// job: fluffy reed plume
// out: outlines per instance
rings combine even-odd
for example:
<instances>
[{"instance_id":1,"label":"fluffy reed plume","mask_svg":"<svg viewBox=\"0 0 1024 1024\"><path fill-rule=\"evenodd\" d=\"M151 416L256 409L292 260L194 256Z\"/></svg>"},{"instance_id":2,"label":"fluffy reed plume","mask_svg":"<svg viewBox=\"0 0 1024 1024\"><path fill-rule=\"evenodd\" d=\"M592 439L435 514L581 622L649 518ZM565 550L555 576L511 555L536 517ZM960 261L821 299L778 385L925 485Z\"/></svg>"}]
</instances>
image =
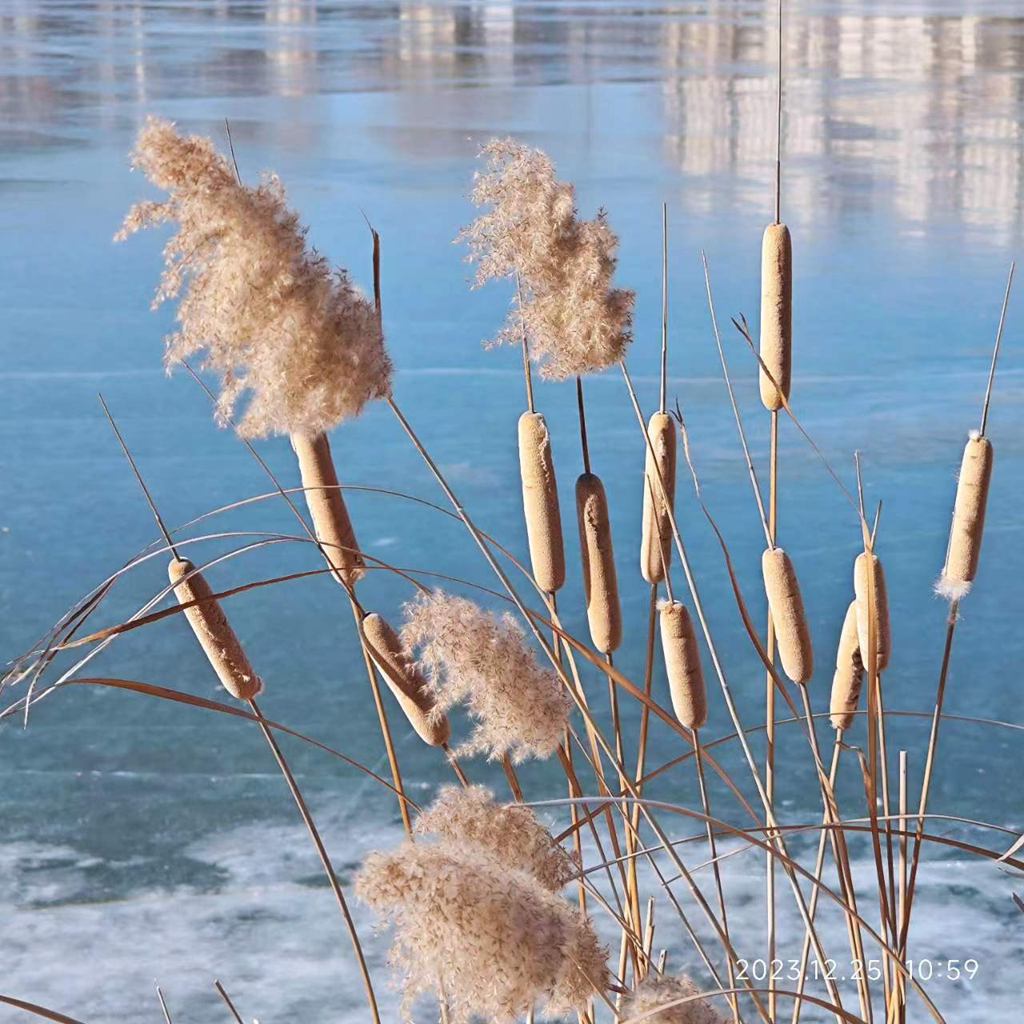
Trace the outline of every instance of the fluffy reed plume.
<instances>
[{"instance_id":1,"label":"fluffy reed plume","mask_svg":"<svg viewBox=\"0 0 1024 1024\"><path fill-rule=\"evenodd\" d=\"M794 566L787 553L781 548L767 548L762 555L762 571L768 603L775 629L780 660L787 676L795 683L807 683L813 675L813 654L810 633Z\"/></svg>"},{"instance_id":2,"label":"fluffy reed plume","mask_svg":"<svg viewBox=\"0 0 1024 1024\"><path fill-rule=\"evenodd\" d=\"M170 121L150 117L141 131L132 160L154 185L170 194L165 202L140 202L128 212L118 240L144 228L173 221L178 228L164 249L166 267L153 305L184 294L177 307L178 330L167 338L166 364L170 367L200 352L222 379L217 415L226 421L245 394L248 398L238 431L252 437L275 433L315 435L358 413L369 400L389 394L391 369L374 306L357 290L345 271L332 269L324 257L306 246L306 231L289 207L279 178L265 174L257 186L240 185L230 164L208 138L181 135Z\"/></svg>"},{"instance_id":3,"label":"fluffy reed plume","mask_svg":"<svg viewBox=\"0 0 1024 1024\"><path fill-rule=\"evenodd\" d=\"M472 849L458 849L451 844L406 843L391 853L373 852L365 861L356 880L356 894L395 927L391 962L403 972L407 1008L417 995L444 991L452 1021L463 1024L475 1016L498 1022L511 1022L539 1003L553 1016L584 1009L596 988L606 989L609 979L604 955L590 921L562 898L548 891L527 873L506 869Z\"/></svg>"},{"instance_id":4,"label":"fluffy reed plume","mask_svg":"<svg viewBox=\"0 0 1024 1024\"><path fill-rule=\"evenodd\" d=\"M618 242L602 211L590 222L579 219L573 185L556 180L553 163L544 153L509 139L491 141L481 152L487 168L475 176L472 200L477 206L490 208L458 236L469 245L470 259L477 262L476 287L496 278L517 277L523 297L495 343L522 344L524 329L531 355L537 362L542 376L558 380L603 369L621 360L631 339L633 292L611 287Z\"/></svg>"},{"instance_id":5,"label":"fluffy reed plume","mask_svg":"<svg viewBox=\"0 0 1024 1024\"><path fill-rule=\"evenodd\" d=\"M536 582L543 591L554 594L565 582L565 558L557 486L549 433L542 414L526 411L520 417L518 425L519 456L524 508L532 570Z\"/></svg>"},{"instance_id":6,"label":"fluffy reed plume","mask_svg":"<svg viewBox=\"0 0 1024 1024\"><path fill-rule=\"evenodd\" d=\"M253 669L239 640L205 578L188 559L172 558L168 567L168 574L179 604L198 602L184 609L184 615L221 683L230 694L239 700L246 701L258 695L262 690L262 682Z\"/></svg>"},{"instance_id":7,"label":"fluffy reed plume","mask_svg":"<svg viewBox=\"0 0 1024 1024\"><path fill-rule=\"evenodd\" d=\"M314 526L315 535L322 545L338 582L351 588L365 572L365 562L359 550L353 527L340 489L328 439L324 433L312 435L292 434L291 442L298 461L305 498Z\"/></svg>"},{"instance_id":8,"label":"fluffy reed plume","mask_svg":"<svg viewBox=\"0 0 1024 1024\"><path fill-rule=\"evenodd\" d=\"M594 474L585 472L577 479L576 490L577 512L582 559L584 588L589 628L593 644L599 652L609 654L616 650L622 642L623 630L607 498L601 479Z\"/></svg>"},{"instance_id":9,"label":"fluffy reed plume","mask_svg":"<svg viewBox=\"0 0 1024 1024\"><path fill-rule=\"evenodd\" d=\"M571 855L558 845L530 808L520 804L502 805L495 800L492 792L483 786L448 786L443 788L434 803L419 815L414 828L417 833L452 841L460 849L471 846L501 866L530 874L548 891L559 892L576 874L579 868Z\"/></svg>"},{"instance_id":10,"label":"fluffy reed plume","mask_svg":"<svg viewBox=\"0 0 1024 1024\"><path fill-rule=\"evenodd\" d=\"M697 639L692 620L687 608L682 603L670 601L660 603L660 630L663 654L673 709L680 724L692 730L702 728L707 722L706 690Z\"/></svg>"},{"instance_id":11,"label":"fluffy reed plume","mask_svg":"<svg viewBox=\"0 0 1024 1024\"><path fill-rule=\"evenodd\" d=\"M993 464L994 452L989 439L973 431L966 444L961 465L945 564L936 586L937 593L949 601L959 600L968 595L977 573Z\"/></svg>"},{"instance_id":12,"label":"fluffy reed plume","mask_svg":"<svg viewBox=\"0 0 1024 1024\"><path fill-rule=\"evenodd\" d=\"M378 613L370 613L362 619L361 628L371 656L415 731L427 743L433 746L442 746L450 740L450 729L447 717L436 709L435 702L423 677L408 656L393 628Z\"/></svg>"},{"instance_id":13,"label":"fluffy reed plume","mask_svg":"<svg viewBox=\"0 0 1024 1024\"><path fill-rule=\"evenodd\" d=\"M652 972L623 1001L620 1016L624 1022L641 1021L645 1024L723 1024L723 1019L704 999L692 999L701 991L689 978L657 974ZM677 1003L681 999L691 999L690 1003Z\"/></svg>"},{"instance_id":14,"label":"fluffy reed plume","mask_svg":"<svg viewBox=\"0 0 1024 1024\"><path fill-rule=\"evenodd\" d=\"M859 648L866 668L869 664L863 653L869 650L868 630L871 610L875 613L874 633L876 656L876 669L880 672L886 668L890 660L892 643L890 617L884 569L877 555L862 552L855 560L854 573L855 599Z\"/></svg>"},{"instance_id":15,"label":"fluffy reed plume","mask_svg":"<svg viewBox=\"0 0 1024 1024\"><path fill-rule=\"evenodd\" d=\"M864 668L860 653L857 604L856 599L849 605L844 619L836 656L836 665L830 697L830 718L834 729L846 731L852 724L859 702L864 676Z\"/></svg>"},{"instance_id":16,"label":"fluffy reed plume","mask_svg":"<svg viewBox=\"0 0 1024 1024\"><path fill-rule=\"evenodd\" d=\"M783 407L783 396L788 400L790 391L792 359L792 254L790 233L786 224L770 224L764 231L762 246L762 280L760 342L760 358L778 387L761 368L759 378L761 401L768 410L775 411Z\"/></svg>"},{"instance_id":17,"label":"fluffy reed plume","mask_svg":"<svg viewBox=\"0 0 1024 1024\"><path fill-rule=\"evenodd\" d=\"M439 711L445 712L463 701L477 724L469 740L458 749L459 754L487 753L493 760L508 755L517 763L529 757L547 758L557 749L569 720L569 702L556 675L539 664L513 616L489 613L471 601L438 591L420 596L405 606L406 620L400 635L406 650L418 652L417 666L424 674Z\"/></svg>"},{"instance_id":18,"label":"fluffy reed plume","mask_svg":"<svg viewBox=\"0 0 1024 1024\"><path fill-rule=\"evenodd\" d=\"M647 583L656 584L664 580L668 561L671 557L672 539L670 512L673 508L676 477L676 430L671 415L656 411L650 418L647 429L650 445L646 450L644 486L641 558L641 572ZM667 501L665 501L659 481L659 470Z\"/></svg>"}]
</instances>

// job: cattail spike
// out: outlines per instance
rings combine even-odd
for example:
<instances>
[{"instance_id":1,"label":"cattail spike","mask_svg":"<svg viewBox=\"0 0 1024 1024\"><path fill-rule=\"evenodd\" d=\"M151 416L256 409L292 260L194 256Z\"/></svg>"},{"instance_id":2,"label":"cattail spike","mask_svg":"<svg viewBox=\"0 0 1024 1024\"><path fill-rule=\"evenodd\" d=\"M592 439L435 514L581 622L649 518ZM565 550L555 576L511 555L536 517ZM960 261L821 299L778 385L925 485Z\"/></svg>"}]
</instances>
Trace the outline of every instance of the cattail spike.
<instances>
[{"instance_id":1,"label":"cattail spike","mask_svg":"<svg viewBox=\"0 0 1024 1024\"><path fill-rule=\"evenodd\" d=\"M762 567L765 589L776 634L780 660L785 673L794 683L807 683L813 675L813 652L810 634L796 573L792 561L783 548L767 548L762 555Z\"/></svg>"},{"instance_id":2,"label":"cattail spike","mask_svg":"<svg viewBox=\"0 0 1024 1024\"><path fill-rule=\"evenodd\" d=\"M858 626L857 603L856 599L849 605L844 620L836 657L836 669L834 674L830 700L830 716L834 729L844 731L851 726L858 706L863 683L864 669L860 653Z\"/></svg>"},{"instance_id":3,"label":"cattail spike","mask_svg":"<svg viewBox=\"0 0 1024 1024\"><path fill-rule=\"evenodd\" d=\"M349 588L364 574L365 563L359 551L352 524L340 489L328 439L325 434L310 435L292 434L291 443L298 460L302 483L317 539L324 547L326 555L338 581Z\"/></svg>"},{"instance_id":4,"label":"cattail spike","mask_svg":"<svg viewBox=\"0 0 1024 1024\"><path fill-rule=\"evenodd\" d=\"M784 223L768 225L764 232L762 246L762 276L760 357L764 365L759 374L761 401L768 410L775 411L783 407L783 398L789 399L792 364L792 250L789 229Z\"/></svg>"},{"instance_id":5,"label":"cattail spike","mask_svg":"<svg viewBox=\"0 0 1024 1024\"><path fill-rule=\"evenodd\" d=\"M965 446L958 483L945 565L936 587L938 594L950 601L959 600L968 594L977 573L994 457L993 447L988 438L972 433Z\"/></svg>"},{"instance_id":6,"label":"cattail spike","mask_svg":"<svg viewBox=\"0 0 1024 1024\"><path fill-rule=\"evenodd\" d=\"M556 478L551 449L550 436L543 415L533 412L524 412L518 423L519 456L524 510L532 569L537 584L545 592L554 593L564 585L566 572L561 520Z\"/></svg>"},{"instance_id":7,"label":"cattail spike","mask_svg":"<svg viewBox=\"0 0 1024 1024\"><path fill-rule=\"evenodd\" d=\"M599 652L608 654L616 650L622 642L622 622L608 505L604 487L599 477L591 473L582 473L576 482L577 511L583 569L583 578L588 620L592 641Z\"/></svg>"},{"instance_id":8,"label":"cattail spike","mask_svg":"<svg viewBox=\"0 0 1024 1024\"><path fill-rule=\"evenodd\" d=\"M647 583L656 584L664 580L672 546L672 538L670 517L674 504L676 473L676 439L675 424L671 416L663 412L655 412L648 422L649 445L646 450L643 507L641 562L641 572ZM663 500L662 482L668 501Z\"/></svg>"},{"instance_id":9,"label":"cattail spike","mask_svg":"<svg viewBox=\"0 0 1024 1024\"><path fill-rule=\"evenodd\" d=\"M660 629L663 653L673 708L678 721L688 729L695 730L703 727L707 720L707 705L705 684L696 635L691 617L686 607L681 602L663 602L660 608Z\"/></svg>"},{"instance_id":10,"label":"cattail spike","mask_svg":"<svg viewBox=\"0 0 1024 1024\"><path fill-rule=\"evenodd\" d=\"M361 629L372 658L412 726L423 741L432 746L443 746L450 741L450 727L447 717L435 709L435 702L423 677L405 651L398 636L391 626L379 614L371 613L362 618Z\"/></svg>"},{"instance_id":11,"label":"cattail spike","mask_svg":"<svg viewBox=\"0 0 1024 1024\"><path fill-rule=\"evenodd\" d=\"M173 558L168 565L168 574L179 604L197 602L184 609L184 615L223 686L237 699L247 701L262 693L262 682L253 669L220 604L202 573L187 559Z\"/></svg>"},{"instance_id":12,"label":"cattail spike","mask_svg":"<svg viewBox=\"0 0 1024 1024\"><path fill-rule=\"evenodd\" d=\"M884 570L879 558L872 553L864 552L856 557L854 569L854 579L856 614L859 648L864 658L864 664L867 668L870 662L862 653L869 650L868 632L871 612L875 617L873 625L876 655L876 671L881 672L886 668L890 660L892 640L887 591Z\"/></svg>"}]
</instances>

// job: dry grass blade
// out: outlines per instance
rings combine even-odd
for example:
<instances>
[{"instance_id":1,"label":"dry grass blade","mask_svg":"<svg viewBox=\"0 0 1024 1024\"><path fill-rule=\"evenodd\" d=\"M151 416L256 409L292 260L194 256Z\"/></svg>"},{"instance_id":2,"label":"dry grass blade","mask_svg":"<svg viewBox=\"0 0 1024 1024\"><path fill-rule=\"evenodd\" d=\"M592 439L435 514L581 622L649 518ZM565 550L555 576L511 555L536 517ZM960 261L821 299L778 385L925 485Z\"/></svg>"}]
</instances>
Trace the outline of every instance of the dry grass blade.
<instances>
[{"instance_id":1,"label":"dry grass blade","mask_svg":"<svg viewBox=\"0 0 1024 1024\"><path fill-rule=\"evenodd\" d=\"M79 1020L27 1001L0 994L0 1003L19 1009L38 1017L60 1024L83 1024Z\"/></svg>"}]
</instances>

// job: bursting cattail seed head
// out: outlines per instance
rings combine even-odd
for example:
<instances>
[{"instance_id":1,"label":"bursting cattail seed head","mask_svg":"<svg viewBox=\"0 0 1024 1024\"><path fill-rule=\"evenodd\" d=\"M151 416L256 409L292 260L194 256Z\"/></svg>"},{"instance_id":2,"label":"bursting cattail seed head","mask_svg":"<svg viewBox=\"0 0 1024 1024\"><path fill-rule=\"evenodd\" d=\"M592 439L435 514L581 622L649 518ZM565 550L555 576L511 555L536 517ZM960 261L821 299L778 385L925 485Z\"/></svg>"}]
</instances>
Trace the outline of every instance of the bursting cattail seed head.
<instances>
[{"instance_id":1,"label":"bursting cattail seed head","mask_svg":"<svg viewBox=\"0 0 1024 1024\"><path fill-rule=\"evenodd\" d=\"M695 630L688 610L682 603L665 601L661 604L659 612L662 647L673 710L680 724L691 730L701 729L707 722L706 689Z\"/></svg>"},{"instance_id":2,"label":"bursting cattail seed head","mask_svg":"<svg viewBox=\"0 0 1024 1024\"><path fill-rule=\"evenodd\" d=\"M262 682L253 669L219 602L213 596L213 592L205 578L188 559L172 558L168 567L168 574L178 603L198 602L184 609L185 617L220 681L227 691L238 700L248 701L262 692Z\"/></svg>"},{"instance_id":3,"label":"bursting cattail seed head","mask_svg":"<svg viewBox=\"0 0 1024 1024\"><path fill-rule=\"evenodd\" d=\"M582 473L576 482L576 498L585 596L590 633L595 649L608 655L620 646L622 639L622 620L607 498L601 479L592 473Z\"/></svg>"},{"instance_id":4,"label":"bursting cattail seed head","mask_svg":"<svg viewBox=\"0 0 1024 1024\"><path fill-rule=\"evenodd\" d=\"M361 628L371 656L415 731L429 745L442 747L450 740L450 729L447 717L438 711L424 679L404 650L398 636L389 624L379 614L371 613L362 618Z\"/></svg>"},{"instance_id":5,"label":"bursting cattail seed head","mask_svg":"<svg viewBox=\"0 0 1024 1024\"><path fill-rule=\"evenodd\" d=\"M324 433L313 435L292 434L291 443L297 457L306 501L313 522L315 535L321 544L339 583L352 587L365 572L365 562L359 550L350 517L339 485L328 439Z\"/></svg>"},{"instance_id":6,"label":"bursting cattail seed head","mask_svg":"<svg viewBox=\"0 0 1024 1024\"><path fill-rule=\"evenodd\" d=\"M532 571L538 586L545 592L554 593L564 585L566 571L559 502L549 433L543 415L526 411L520 417L518 425L519 456L524 509Z\"/></svg>"},{"instance_id":7,"label":"bursting cattail seed head","mask_svg":"<svg viewBox=\"0 0 1024 1024\"><path fill-rule=\"evenodd\" d=\"M948 600L960 600L968 594L977 572L983 535L988 495L990 486L994 454L991 443L988 438L972 432L966 444L961 465L945 564L936 588L937 593Z\"/></svg>"},{"instance_id":8,"label":"bursting cattail seed head","mask_svg":"<svg viewBox=\"0 0 1024 1024\"><path fill-rule=\"evenodd\" d=\"M858 706L864 678L864 668L861 657L858 624L857 601L853 600L847 609L837 650L836 663L830 698L830 718L834 729L844 731L851 726Z\"/></svg>"},{"instance_id":9,"label":"bursting cattail seed head","mask_svg":"<svg viewBox=\"0 0 1024 1024\"><path fill-rule=\"evenodd\" d=\"M875 618L873 625L876 655L876 671L881 672L887 667L891 654L891 627L886 584L883 566L878 557L872 553L863 552L855 559L854 576L855 598L859 647L865 668L869 668L869 658L863 653L869 651L868 634L870 612L874 612Z\"/></svg>"},{"instance_id":10,"label":"bursting cattail seed head","mask_svg":"<svg viewBox=\"0 0 1024 1024\"><path fill-rule=\"evenodd\" d=\"M621 1019L642 1021L646 1024L724 1024L723 1019L706 1000L694 998L702 991L688 977L659 974L652 972L624 999L621 1011Z\"/></svg>"},{"instance_id":11,"label":"bursting cattail seed head","mask_svg":"<svg viewBox=\"0 0 1024 1024\"><path fill-rule=\"evenodd\" d=\"M641 557L641 571L644 578L650 584L660 583L665 577L667 564L670 560L673 541L670 514L674 506L676 474L676 433L674 420L667 413L655 412L647 423L650 446L646 446ZM659 470L664 489L665 501L659 480Z\"/></svg>"},{"instance_id":12,"label":"bursting cattail seed head","mask_svg":"<svg viewBox=\"0 0 1024 1024\"><path fill-rule=\"evenodd\" d=\"M765 229L762 245L762 286L759 355L778 388L761 368L759 377L761 401L768 410L775 411L783 407L783 397L788 400L790 391L792 362L792 256L791 239L788 227L783 224L771 224Z\"/></svg>"},{"instance_id":13,"label":"bursting cattail seed head","mask_svg":"<svg viewBox=\"0 0 1024 1024\"><path fill-rule=\"evenodd\" d=\"M782 548L767 548L762 555L762 569L765 589L774 626L780 660L786 675L795 683L807 683L813 675L813 653L810 633L794 566L788 555Z\"/></svg>"}]
</instances>

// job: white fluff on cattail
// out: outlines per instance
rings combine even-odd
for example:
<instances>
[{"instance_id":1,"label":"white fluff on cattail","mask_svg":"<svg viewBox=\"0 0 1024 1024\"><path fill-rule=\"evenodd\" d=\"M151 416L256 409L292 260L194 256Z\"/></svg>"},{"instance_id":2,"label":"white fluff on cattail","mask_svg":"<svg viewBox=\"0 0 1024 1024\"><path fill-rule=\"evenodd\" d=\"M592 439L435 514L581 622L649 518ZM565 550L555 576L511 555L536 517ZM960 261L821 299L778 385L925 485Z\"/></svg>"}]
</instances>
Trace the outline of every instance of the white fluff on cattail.
<instances>
[{"instance_id":1,"label":"white fluff on cattail","mask_svg":"<svg viewBox=\"0 0 1024 1024\"><path fill-rule=\"evenodd\" d=\"M460 848L471 846L501 865L531 874L547 891L558 892L577 874L578 866L570 854L558 845L530 808L520 804L505 805L498 803L489 789L481 786L445 786L434 803L419 815L415 823L415 833L452 841Z\"/></svg>"},{"instance_id":2,"label":"white fluff on cattail","mask_svg":"<svg viewBox=\"0 0 1024 1024\"><path fill-rule=\"evenodd\" d=\"M542 376L558 380L603 369L623 359L630 340L634 293L612 287L618 239L609 227L603 210L591 221L579 219L573 185L556 180L553 162L543 153L510 139L494 140L481 150L487 169L475 176L472 200L476 205L490 208L458 236L469 244L471 260L478 262L477 286L495 278L516 277L521 285L522 303L510 311L508 323L495 342L520 345L525 328L531 357L537 361Z\"/></svg>"},{"instance_id":3,"label":"white fluff on cattail","mask_svg":"<svg viewBox=\"0 0 1024 1024\"><path fill-rule=\"evenodd\" d=\"M505 868L472 849L459 850L451 842L437 845L407 842L393 852L370 854L356 879L356 895L394 925L391 963L403 973L407 1008L421 994L445 993L452 1022L466 1024L476 1016L502 1024L509 1024L539 1003L552 1016L583 1010L597 988L606 989L609 979L604 951L589 920L563 898L548 891L530 874Z\"/></svg>"},{"instance_id":4,"label":"white fluff on cattail","mask_svg":"<svg viewBox=\"0 0 1024 1024\"><path fill-rule=\"evenodd\" d=\"M440 591L420 596L405 606L405 623L401 631L402 644L414 654L441 712L464 702L477 724L470 738L455 752L466 755L485 753L493 760L508 755L516 763L531 757L544 759L555 753L568 723L570 703L555 672L541 667L514 617L487 612L473 602Z\"/></svg>"},{"instance_id":5,"label":"white fluff on cattail","mask_svg":"<svg viewBox=\"0 0 1024 1024\"><path fill-rule=\"evenodd\" d=\"M629 1024L633 1021L645 1024L723 1024L723 1018L703 999L693 999L702 991L686 976L659 975L651 973L623 1000L620 1017L624 1024ZM679 1003L688 998L689 1002Z\"/></svg>"},{"instance_id":6,"label":"white fluff on cattail","mask_svg":"<svg viewBox=\"0 0 1024 1024\"><path fill-rule=\"evenodd\" d=\"M391 371L374 305L359 292L344 270L332 268L324 257L306 245L306 230L286 204L284 189L277 176L266 174L255 187L239 184L231 164L206 137L181 135L171 122L150 116L140 133L132 162L157 187L169 193L167 201L138 203L130 210L117 237L121 239L141 229L172 222L177 228L164 249L166 267L153 305L181 296L177 313L179 329L167 338L166 364L170 367L202 352L203 365L219 373L223 381L216 411L222 423L231 417L243 395L248 397L237 428L245 436L300 433L316 435L359 413L368 401L389 394Z\"/></svg>"}]
</instances>

